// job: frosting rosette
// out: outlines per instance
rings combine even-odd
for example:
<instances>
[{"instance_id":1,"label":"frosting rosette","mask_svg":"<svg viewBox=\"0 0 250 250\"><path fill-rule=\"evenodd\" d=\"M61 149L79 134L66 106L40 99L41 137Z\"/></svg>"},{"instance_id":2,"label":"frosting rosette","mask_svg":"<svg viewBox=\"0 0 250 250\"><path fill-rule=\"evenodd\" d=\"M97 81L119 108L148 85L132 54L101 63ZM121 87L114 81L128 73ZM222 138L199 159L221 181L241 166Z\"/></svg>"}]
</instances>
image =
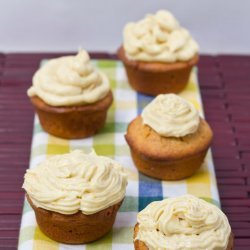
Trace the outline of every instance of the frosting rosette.
<instances>
[{"instance_id":1,"label":"frosting rosette","mask_svg":"<svg viewBox=\"0 0 250 250\"><path fill-rule=\"evenodd\" d=\"M145 107L141 115L143 120L144 124L149 126L156 131L159 135L167 137L182 137L196 132L199 126L200 120L198 112L195 108L194 105L182 98L174 94L160 94L151 102Z\"/></svg>"},{"instance_id":2,"label":"frosting rosette","mask_svg":"<svg viewBox=\"0 0 250 250\"><path fill-rule=\"evenodd\" d=\"M80 50L76 56L66 56L49 60L49 61L38 70L34 75L32 80L33 84L28 90L28 96L37 96L50 106L65 106L82 105L94 103L104 98L110 90L109 81L106 75L96 69L91 63L88 53L84 50Z\"/></svg>"},{"instance_id":3,"label":"frosting rosette","mask_svg":"<svg viewBox=\"0 0 250 250\"><path fill-rule=\"evenodd\" d=\"M124 40L123 44L127 57L132 60L165 62L169 63L179 61L187 61L194 57L197 54L199 49L196 41L192 38L187 30L181 27L175 17L169 12L164 10L160 10L154 15L147 15L144 19L137 22L133 22L129 23L125 26L123 34Z\"/></svg>"},{"instance_id":4,"label":"frosting rosette","mask_svg":"<svg viewBox=\"0 0 250 250\"><path fill-rule=\"evenodd\" d=\"M149 249L184 250L204 250L226 250L231 232L231 229L226 216L220 209L213 205L192 195L185 195L175 198L171 198L160 201L153 202L138 214L137 220L139 224L139 228L136 240L143 241Z\"/></svg>"},{"instance_id":5,"label":"frosting rosette","mask_svg":"<svg viewBox=\"0 0 250 250\"><path fill-rule=\"evenodd\" d=\"M51 156L35 168L26 171L23 187L35 206L63 214L72 214L76 213L80 210L85 214L93 214L120 202L124 199L127 182L127 177L122 167L117 163L111 159L102 156L98 156L93 152L89 154L85 154L78 149L67 154Z\"/></svg>"}]
</instances>

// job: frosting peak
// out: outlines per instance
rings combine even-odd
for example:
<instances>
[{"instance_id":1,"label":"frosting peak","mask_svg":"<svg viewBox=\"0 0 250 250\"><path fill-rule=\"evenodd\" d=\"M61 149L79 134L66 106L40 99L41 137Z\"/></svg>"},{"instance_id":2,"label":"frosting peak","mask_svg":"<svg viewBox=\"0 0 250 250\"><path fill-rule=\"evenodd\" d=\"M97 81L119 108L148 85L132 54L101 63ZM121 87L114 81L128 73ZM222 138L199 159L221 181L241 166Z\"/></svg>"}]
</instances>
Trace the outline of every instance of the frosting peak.
<instances>
[{"instance_id":1,"label":"frosting peak","mask_svg":"<svg viewBox=\"0 0 250 250\"><path fill-rule=\"evenodd\" d=\"M124 47L127 57L132 60L147 61L172 62L179 61L188 61L198 53L198 46L187 30L181 27L173 15L169 11L161 10L154 15L147 15L144 19L134 23L129 23L125 26L123 34L124 38Z\"/></svg>"},{"instance_id":2,"label":"frosting peak","mask_svg":"<svg viewBox=\"0 0 250 250\"><path fill-rule=\"evenodd\" d=\"M64 214L72 214L76 213L80 210L85 214L92 214L102 210L119 202L124 198L127 181L126 175L122 167L114 161L106 157L98 156L93 152L90 154L85 154L79 150L75 150L68 154L52 156L33 169L27 170L23 186L33 203L38 207Z\"/></svg>"},{"instance_id":3,"label":"frosting peak","mask_svg":"<svg viewBox=\"0 0 250 250\"><path fill-rule=\"evenodd\" d=\"M225 250L227 246L231 232L231 229L227 219L223 212L215 206L192 195L185 195L175 198L171 198L151 203L143 210L138 215L139 230L138 233L137 238L145 243L149 249L188 250L200 249L203 250Z\"/></svg>"},{"instance_id":4,"label":"frosting peak","mask_svg":"<svg viewBox=\"0 0 250 250\"><path fill-rule=\"evenodd\" d=\"M159 135L167 137L182 137L196 132L199 126L200 120L198 112L193 105L184 99L174 94L162 94L157 96L154 100L145 107L141 115L143 120L143 123L149 126L156 131Z\"/></svg>"},{"instance_id":5,"label":"frosting peak","mask_svg":"<svg viewBox=\"0 0 250 250\"><path fill-rule=\"evenodd\" d=\"M76 56L67 56L49 60L49 61L36 72L33 78L33 86L28 91L28 96L33 96L38 95L43 101L52 106L66 106L81 105L93 103L105 97L109 91L109 81L107 77L92 66L88 53L84 50L80 50Z\"/></svg>"}]
</instances>

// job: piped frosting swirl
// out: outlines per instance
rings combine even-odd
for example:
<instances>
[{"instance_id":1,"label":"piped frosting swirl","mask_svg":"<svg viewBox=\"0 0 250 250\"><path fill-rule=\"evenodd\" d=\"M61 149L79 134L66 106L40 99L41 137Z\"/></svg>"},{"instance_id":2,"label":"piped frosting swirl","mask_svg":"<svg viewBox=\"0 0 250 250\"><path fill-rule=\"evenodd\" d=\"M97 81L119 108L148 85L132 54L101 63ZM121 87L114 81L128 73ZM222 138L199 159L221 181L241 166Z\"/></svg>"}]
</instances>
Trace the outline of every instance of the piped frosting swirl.
<instances>
[{"instance_id":1,"label":"piped frosting swirl","mask_svg":"<svg viewBox=\"0 0 250 250\"><path fill-rule=\"evenodd\" d=\"M147 61L165 62L169 63L179 61L187 61L194 57L199 51L198 45L190 35L188 31L180 26L178 22L172 14L169 11L161 10L154 15L147 15L144 19L137 22L133 22L129 23L125 26L123 34L124 40L123 44L127 57L132 60Z\"/></svg>"},{"instance_id":2,"label":"piped frosting swirl","mask_svg":"<svg viewBox=\"0 0 250 250\"><path fill-rule=\"evenodd\" d=\"M141 115L143 120L144 124L149 126L153 129L160 135L166 137L182 137L196 132L199 126L200 120L198 112L195 108L194 105L182 98L177 95L173 94L160 94L151 102L145 107Z\"/></svg>"},{"instance_id":3,"label":"piped frosting swirl","mask_svg":"<svg viewBox=\"0 0 250 250\"><path fill-rule=\"evenodd\" d=\"M27 170L23 186L35 206L43 208L47 210L54 211L63 214L72 214L76 213L80 210L85 214L92 214L118 203L124 198L127 181L126 175L122 167L114 161L106 157L98 156L93 152L89 154L85 154L79 150L75 150L68 154L51 156L34 169Z\"/></svg>"},{"instance_id":4,"label":"piped frosting swirl","mask_svg":"<svg viewBox=\"0 0 250 250\"><path fill-rule=\"evenodd\" d=\"M143 210L139 213L137 218L139 225L139 229L136 240L139 240L145 243L150 250L158 249L159 250L210 250L226 250L231 232L231 229L226 216L220 209L213 205L192 195L185 195L177 198L171 198L151 203Z\"/></svg>"},{"instance_id":5,"label":"piped frosting swirl","mask_svg":"<svg viewBox=\"0 0 250 250\"><path fill-rule=\"evenodd\" d=\"M33 85L28 90L28 96L37 96L50 106L66 106L83 105L97 102L105 97L110 90L109 83L107 76L93 67L88 54L85 50L80 50L76 56L66 56L49 60L49 61L38 70L33 77Z\"/></svg>"}]
</instances>

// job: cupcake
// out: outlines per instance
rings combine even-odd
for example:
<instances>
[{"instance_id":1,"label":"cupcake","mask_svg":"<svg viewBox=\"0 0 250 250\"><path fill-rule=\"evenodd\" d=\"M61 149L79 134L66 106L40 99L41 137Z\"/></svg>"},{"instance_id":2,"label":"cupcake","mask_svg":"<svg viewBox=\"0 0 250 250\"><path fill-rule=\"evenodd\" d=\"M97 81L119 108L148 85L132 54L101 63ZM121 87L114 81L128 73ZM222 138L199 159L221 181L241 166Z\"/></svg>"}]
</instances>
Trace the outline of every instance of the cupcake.
<instances>
[{"instance_id":1,"label":"cupcake","mask_svg":"<svg viewBox=\"0 0 250 250\"><path fill-rule=\"evenodd\" d=\"M159 179L166 180L177 180L189 177L194 174L197 169L199 169L202 164L212 140L212 131L206 121L199 116L198 112L193 105L184 99L174 94L160 94L153 101L146 106L141 115L134 119L129 125L125 137L130 149L134 163L138 170L146 175Z\"/></svg>"},{"instance_id":2,"label":"cupcake","mask_svg":"<svg viewBox=\"0 0 250 250\"><path fill-rule=\"evenodd\" d=\"M147 207L138 214L137 219L137 223L134 230L134 246L136 250L154 250L158 249L179 250L229 250L233 249L233 235L226 215L217 207L192 195L185 195L175 198L171 198L150 203Z\"/></svg>"},{"instance_id":3,"label":"cupcake","mask_svg":"<svg viewBox=\"0 0 250 250\"><path fill-rule=\"evenodd\" d=\"M70 244L75 244L86 243L97 240L110 231L114 223L118 209L121 205L125 195L125 191L127 183L127 178L122 167L114 161L106 157L98 156L94 153L86 154L79 150L75 150L68 154L52 156L33 169L27 170L23 186L26 192L27 199L34 211L38 225L42 232L50 238L58 242Z\"/></svg>"},{"instance_id":4,"label":"cupcake","mask_svg":"<svg viewBox=\"0 0 250 250\"><path fill-rule=\"evenodd\" d=\"M33 84L28 90L28 95L38 114L43 129L50 134L63 138L70 139L84 138L93 135L104 126L108 109L112 103L113 99L112 93L110 90L109 81L106 75L94 68L91 63L88 53L81 49L76 56L66 56L50 60L35 73L33 79Z\"/></svg>"},{"instance_id":5,"label":"cupcake","mask_svg":"<svg viewBox=\"0 0 250 250\"><path fill-rule=\"evenodd\" d=\"M188 82L192 67L198 63L198 46L187 30L180 26L178 22L170 12L164 10L160 10L154 15L147 15L144 19L137 22L128 23L124 28L123 37L123 44L118 51L118 56L122 61L125 67L130 85L137 91L150 95L156 95L164 93L178 93L184 89Z\"/></svg>"}]
</instances>

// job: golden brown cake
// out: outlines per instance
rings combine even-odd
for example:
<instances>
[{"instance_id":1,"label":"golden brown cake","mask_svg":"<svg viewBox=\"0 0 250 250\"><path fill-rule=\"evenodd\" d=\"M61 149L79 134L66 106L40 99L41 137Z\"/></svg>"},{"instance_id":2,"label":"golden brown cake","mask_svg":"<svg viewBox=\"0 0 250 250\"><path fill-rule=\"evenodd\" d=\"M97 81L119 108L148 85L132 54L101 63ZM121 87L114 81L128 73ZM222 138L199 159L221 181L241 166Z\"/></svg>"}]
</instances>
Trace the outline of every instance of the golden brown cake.
<instances>
[{"instance_id":1,"label":"golden brown cake","mask_svg":"<svg viewBox=\"0 0 250 250\"><path fill-rule=\"evenodd\" d=\"M28 91L28 95L38 114L41 125L45 131L55 136L69 139L86 138L96 133L104 126L108 110L112 103L113 99L107 76L93 67L90 61L89 55L86 51L82 50L75 56L66 56L50 60L37 71L33 78L33 84Z\"/></svg>"},{"instance_id":2,"label":"golden brown cake","mask_svg":"<svg viewBox=\"0 0 250 250\"><path fill-rule=\"evenodd\" d=\"M133 120L129 125L125 137L130 149L132 158L138 170L146 175L159 179L168 180L177 180L189 177L195 173L201 166L212 140L212 131L206 121L199 116L191 105L183 99L172 94L167 95L161 95L155 98L154 101L145 108L142 114ZM168 102L162 108L164 112L160 110L159 103L166 101ZM166 134L161 135L160 132L165 132ZM175 120L180 123L175 125ZM186 112L184 116L183 111ZM183 125L181 119L184 121ZM156 125L154 130L153 126ZM193 108L193 110L188 109Z\"/></svg>"},{"instance_id":3,"label":"golden brown cake","mask_svg":"<svg viewBox=\"0 0 250 250\"><path fill-rule=\"evenodd\" d=\"M27 194L27 199L29 203L34 210L37 222L41 231L50 238L58 242L69 244L77 244L88 243L96 240L102 237L110 231L114 223L118 209L121 207L122 201L105 209L93 214L86 215L81 212L80 211L72 215L66 215L51 211L41 208L35 206Z\"/></svg>"},{"instance_id":4,"label":"golden brown cake","mask_svg":"<svg viewBox=\"0 0 250 250\"><path fill-rule=\"evenodd\" d=\"M126 57L123 46L118 49L118 57L123 63L127 74L128 80L132 88L139 92L150 95L157 95L163 93L178 93L182 91L186 86L188 82L191 70L192 70L193 66L197 64L199 59L198 55L196 55L191 59L185 62L180 61L172 63L149 62L130 60Z\"/></svg>"},{"instance_id":5,"label":"golden brown cake","mask_svg":"<svg viewBox=\"0 0 250 250\"><path fill-rule=\"evenodd\" d=\"M148 15L143 19L137 22L128 23L124 28L123 37L123 43L118 52L118 56L124 64L130 85L136 90L145 94L152 95L156 95L164 93L180 93L185 87L187 85L192 67L198 63L198 46L196 42L185 28L181 27L175 17L170 12L163 10L161 10L153 15Z\"/></svg>"},{"instance_id":6,"label":"golden brown cake","mask_svg":"<svg viewBox=\"0 0 250 250\"><path fill-rule=\"evenodd\" d=\"M93 104L84 105L80 106L58 107L54 107L47 104L40 98L36 96L30 97L31 101L34 106L39 117L40 123L44 130L53 135L59 137L69 139L85 138L97 133L105 124L108 109L113 101L113 96L111 90L109 93L102 99Z\"/></svg>"},{"instance_id":7,"label":"golden brown cake","mask_svg":"<svg viewBox=\"0 0 250 250\"><path fill-rule=\"evenodd\" d=\"M27 199L34 211L38 225L43 233L53 240L64 243L73 244L87 243L99 239L111 230L115 220L117 212L124 198L127 181L126 175L122 167L114 161L106 157L98 156L93 152L89 154L85 154L79 150L75 150L68 154L52 156L33 169L27 170L23 187L25 189Z\"/></svg>"},{"instance_id":8,"label":"golden brown cake","mask_svg":"<svg viewBox=\"0 0 250 250\"><path fill-rule=\"evenodd\" d=\"M234 245L234 237L227 219L221 210L215 206L190 195L186 195L180 197L168 199L158 202L153 202L138 214L138 221L142 221L142 223L137 223L134 228L134 250L140 250L168 249L179 250L197 249L202 250L232 250ZM210 222L205 220L206 216L211 218ZM158 212L159 216L153 216ZM211 211L210 213L204 211L204 210ZM193 213L196 211L197 215Z\"/></svg>"}]
</instances>

